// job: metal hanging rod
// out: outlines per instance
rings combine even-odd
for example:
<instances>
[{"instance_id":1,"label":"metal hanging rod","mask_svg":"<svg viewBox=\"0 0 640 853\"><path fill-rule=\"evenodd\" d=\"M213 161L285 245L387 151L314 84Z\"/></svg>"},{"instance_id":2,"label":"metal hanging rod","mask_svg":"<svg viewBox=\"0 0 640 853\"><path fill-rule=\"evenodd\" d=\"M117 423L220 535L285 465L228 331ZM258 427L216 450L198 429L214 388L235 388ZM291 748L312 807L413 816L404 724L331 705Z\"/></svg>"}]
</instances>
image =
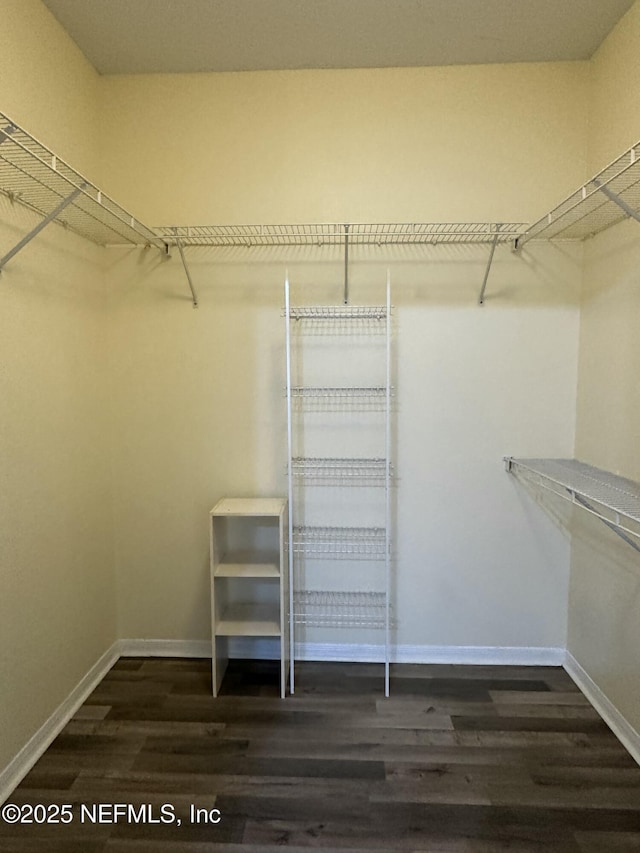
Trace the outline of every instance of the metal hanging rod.
<instances>
[{"instance_id":1,"label":"metal hanging rod","mask_svg":"<svg viewBox=\"0 0 640 853\"><path fill-rule=\"evenodd\" d=\"M185 246L248 246L341 245L347 247L345 271L348 263L348 248L358 245L391 245L398 244L435 245L443 243L470 243L491 244L496 236L498 242L511 242L527 227L524 223L426 223L323 223L317 224L276 225L219 225L163 226L156 229L157 233L171 245L179 238ZM348 273L345 292L348 299Z\"/></svg>"},{"instance_id":2,"label":"metal hanging rod","mask_svg":"<svg viewBox=\"0 0 640 853\"><path fill-rule=\"evenodd\" d=\"M134 217L84 177L0 111L0 190L12 200L31 209L45 218L39 229L34 229L20 247L24 246L48 223L54 221L99 245L129 244L140 245L152 245L166 253L169 245L150 228L137 221ZM4 263L18 251L17 247L3 256Z\"/></svg>"}]
</instances>

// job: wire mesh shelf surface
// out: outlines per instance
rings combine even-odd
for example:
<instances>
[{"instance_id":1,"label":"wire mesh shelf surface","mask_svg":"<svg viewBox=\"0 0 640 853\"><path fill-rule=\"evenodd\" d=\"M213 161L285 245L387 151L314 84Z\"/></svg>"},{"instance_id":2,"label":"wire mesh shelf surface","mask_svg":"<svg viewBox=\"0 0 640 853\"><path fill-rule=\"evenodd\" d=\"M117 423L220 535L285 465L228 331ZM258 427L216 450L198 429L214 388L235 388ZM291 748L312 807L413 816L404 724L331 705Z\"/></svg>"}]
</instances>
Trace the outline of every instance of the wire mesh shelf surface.
<instances>
[{"instance_id":1,"label":"wire mesh shelf surface","mask_svg":"<svg viewBox=\"0 0 640 853\"><path fill-rule=\"evenodd\" d=\"M562 497L580 498L583 506L592 510L586 502L591 501L613 514L612 518L596 512L604 520L638 537L640 532L623 526L619 521L620 517L640 526L640 484L574 459L517 459L509 457L506 460L508 470L533 480L554 491Z\"/></svg>"},{"instance_id":2,"label":"wire mesh shelf surface","mask_svg":"<svg viewBox=\"0 0 640 853\"><path fill-rule=\"evenodd\" d=\"M626 218L629 214L612 198L612 193L630 210L640 215L640 142L619 157L545 216L529 227L517 240L518 247L531 239L561 237L567 239L583 239L599 232Z\"/></svg>"},{"instance_id":3,"label":"wire mesh shelf surface","mask_svg":"<svg viewBox=\"0 0 640 853\"><path fill-rule=\"evenodd\" d=\"M120 243L151 244L163 250L166 244L154 231L138 222L124 209L33 137L0 112L0 189L10 198L45 216L51 214L59 204L77 190L78 194L55 219L78 234L100 245Z\"/></svg>"},{"instance_id":4,"label":"wire mesh shelf surface","mask_svg":"<svg viewBox=\"0 0 640 853\"><path fill-rule=\"evenodd\" d=\"M494 241L506 242L514 239L526 227L520 223L316 223L312 224L269 225L176 225L157 227L157 232L169 243L180 241L185 245L216 246L233 246L342 245L347 238L350 245L370 245L464 243L490 243Z\"/></svg>"},{"instance_id":5,"label":"wire mesh shelf surface","mask_svg":"<svg viewBox=\"0 0 640 853\"><path fill-rule=\"evenodd\" d=\"M312 306L292 306L289 310L289 317L293 320L331 321L336 320L362 321L373 320L384 320L387 316L386 306L335 305L314 305Z\"/></svg>"},{"instance_id":6,"label":"wire mesh shelf surface","mask_svg":"<svg viewBox=\"0 0 640 853\"><path fill-rule=\"evenodd\" d=\"M367 387L361 386L349 388L345 387L317 387L305 386L303 387L292 387L290 391L292 404L301 411L316 412L384 412L387 404L387 389L383 386ZM392 393L390 388L389 398Z\"/></svg>"},{"instance_id":7,"label":"wire mesh shelf surface","mask_svg":"<svg viewBox=\"0 0 640 853\"><path fill-rule=\"evenodd\" d=\"M384 528L371 527L339 527L297 526L293 528L293 553L320 559L385 560L386 533Z\"/></svg>"},{"instance_id":8,"label":"wire mesh shelf surface","mask_svg":"<svg viewBox=\"0 0 640 853\"><path fill-rule=\"evenodd\" d=\"M366 387L362 386L352 387L320 387L300 386L291 388L291 394L293 398L310 399L324 398L353 399L386 398L386 386L376 386Z\"/></svg>"},{"instance_id":9,"label":"wire mesh shelf surface","mask_svg":"<svg viewBox=\"0 0 640 853\"><path fill-rule=\"evenodd\" d=\"M296 624L318 627L373 628L380 629L386 626L386 596L382 592L300 591L294 594L294 620Z\"/></svg>"},{"instance_id":10,"label":"wire mesh shelf surface","mask_svg":"<svg viewBox=\"0 0 640 853\"><path fill-rule=\"evenodd\" d=\"M387 474L387 461L383 458L335 458L313 457L295 457L291 460L292 474L297 477L303 477L308 481L327 485L335 483L345 485L384 485ZM391 476L391 465L388 465L388 472Z\"/></svg>"}]
</instances>

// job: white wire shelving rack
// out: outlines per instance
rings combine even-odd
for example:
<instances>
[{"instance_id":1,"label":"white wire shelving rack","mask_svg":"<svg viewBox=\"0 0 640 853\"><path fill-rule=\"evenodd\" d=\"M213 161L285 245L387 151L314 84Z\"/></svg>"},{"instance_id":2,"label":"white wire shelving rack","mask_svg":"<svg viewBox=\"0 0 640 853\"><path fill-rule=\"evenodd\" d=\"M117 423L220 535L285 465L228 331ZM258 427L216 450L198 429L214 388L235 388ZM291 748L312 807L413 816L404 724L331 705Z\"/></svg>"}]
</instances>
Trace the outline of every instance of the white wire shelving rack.
<instances>
[{"instance_id":1,"label":"white wire shelving rack","mask_svg":"<svg viewBox=\"0 0 640 853\"><path fill-rule=\"evenodd\" d=\"M388 277L385 305L291 306L289 278L285 283L285 302L287 430L288 447L289 541L291 662L290 681L293 693L295 682L294 668L296 628L378 629L384 632L384 692L389 696L391 556L391 514L390 491L392 474L390 412L391 390L391 318L390 281ZM318 329L335 336L371 334L384 336L375 343L384 346L384 384L344 386L293 385L292 332L313 335ZM342 406L360 406L365 400L384 413L383 433L384 457L296 456L295 451L298 436L294 434L294 404L315 405L319 402L329 402L331 415ZM352 487L356 486L378 490L382 496L384 526L343 525L319 525L300 523L296 517L297 508L306 491L317 486ZM304 584L298 589L296 569L306 561L328 561L341 561L345 567L352 562L363 561L364 574L349 575L349 586L361 588L319 590ZM382 566L384 574L383 584L371 582L369 564ZM352 506L358 501L354 498L348 502Z\"/></svg>"},{"instance_id":2,"label":"white wire shelving rack","mask_svg":"<svg viewBox=\"0 0 640 853\"><path fill-rule=\"evenodd\" d=\"M573 504L598 518L636 548L640 548L640 483L622 477L574 459L519 459L505 456L506 470L524 481L544 489Z\"/></svg>"},{"instance_id":3,"label":"white wire shelving rack","mask_svg":"<svg viewBox=\"0 0 640 853\"><path fill-rule=\"evenodd\" d=\"M141 223L106 194L0 111L0 191L10 199L34 211L43 217L42 221L14 247L0 257L0 270L46 226L53 221L101 246L125 244L154 246L166 254L169 245L155 231Z\"/></svg>"},{"instance_id":4,"label":"white wire shelving rack","mask_svg":"<svg viewBox=\"0 0 640 853\"><path fill-rule=\"evenodd\" d=\"M581 240L594 235L629 217L640 221L640 141L606 167L547 214L529 227L515 239L515 247L520 248L532 239L554 239Z\"/></svg>"}]
</instances>

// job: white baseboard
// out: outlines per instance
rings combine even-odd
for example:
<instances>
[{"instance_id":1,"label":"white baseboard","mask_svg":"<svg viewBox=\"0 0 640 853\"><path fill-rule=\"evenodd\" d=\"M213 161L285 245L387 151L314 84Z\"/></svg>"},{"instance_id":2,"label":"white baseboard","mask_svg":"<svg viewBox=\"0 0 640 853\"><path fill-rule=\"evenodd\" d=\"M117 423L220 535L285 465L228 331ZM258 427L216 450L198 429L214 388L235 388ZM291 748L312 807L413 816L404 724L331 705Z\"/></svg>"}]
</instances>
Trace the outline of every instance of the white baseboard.
<instances>
[{"instance_id":1,"label":"white baseboard","mask_svg":"<svg viewBox=\"0 0 640 853\"><path fill-rule=\"evenodd\" d=\"M120 640L120 654L125 657L164 657L187 658L211 658L211 642L204 640L164 640L142 639ZM228 648L229 656L233 658L278 659L280 653L279 648L279 638L233 637L228 639Z\"/></svg>"},{"instance_id":2,"label":"white baseboard","mask_svg":"<svg viewBox=\"0 0 640 853\"><path fill-rule=\"evenodd\" d=\"M565 659L565 649L558 648L437 646L417 645L397 645L391 648L390 657L391 663L409 663L475 665L561 666ZM384 660L384 647L380 645L369 645L302 643L296 645L296 658L300 660L317 661L345 661L372 662Z\"/></svg>"},{"instance_id":3,"label":"white baseboard","mask_svg":"<svg viewBox=\"0 0 640 853\"><path fill-rule=\"evenodd\" d=\"M638 764L640 764L640 734L626 719L606 695L598 686L573 656L567 651L564 667L567 672L615 734Z\"/></svg>"},{"instance_id":4,"label":"white baseboard","mask_svg":"<svg viewBox=\"0 0 640 853\"><path fill-rule=\"evenodd\" d=\"M38 760L118 659L120 655L119 643L115 642L99 659L85 675L68 696L30 739L8 765L0 771L0 805L4 802Z\"/></svg>"},{"instance_id":5,"label":"white baseboard","mask_svg":"<svg viewBox=\"0 0 640 853\"><path fill-rule=\"evenodd\" d=\"M534 647L481 647L396 645L391 648L390 660L394 663L430 663L483 665L562 666L565 661L565 650L560 648ZM379 662L384 660L384 645L370 644L296 643L296 659L310 661L330 661ZM120 652L123 656L138 657L149 657L153 656L206 658L211 656L211 646L208 641L166 640L137 640L120 640ZM277 659L279 655L279 640L267 638L234 637L229 639L229 656L234 658Z\"/></svg>"},{"instance_id":6,"label":"white baseboard","mask_svg":"<svg viewBox=\"0 0 640 853\"><path fill-rule=\"evenodd\" d=\"M211 657L211 645L210 641L188 640L136 639L125 639L119 641L120 655L126 657L165 657L188 658L202 658Z\"/></svg>"}]
</instances>

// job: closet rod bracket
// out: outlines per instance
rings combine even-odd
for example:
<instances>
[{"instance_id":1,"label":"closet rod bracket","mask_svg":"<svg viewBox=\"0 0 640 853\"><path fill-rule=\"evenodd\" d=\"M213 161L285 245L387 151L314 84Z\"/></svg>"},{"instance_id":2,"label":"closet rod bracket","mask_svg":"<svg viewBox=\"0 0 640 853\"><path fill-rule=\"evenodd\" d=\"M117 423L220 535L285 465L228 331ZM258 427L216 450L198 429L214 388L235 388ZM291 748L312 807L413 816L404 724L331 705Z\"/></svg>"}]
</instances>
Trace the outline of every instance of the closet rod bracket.
<instances>
[{"instance_id":1,"label":"closet rod bracket","mask_svg":"<svg viewBox=\"0 0 640 853\"><path fill-rule=\"evenodd\" d=\"M49 223L58 217L61 212L82 192L86 184L82 184L81 186L77 187L66 197L59 203L57 207L53 210L26 235L7 253L0 259L0 273L8 261L10 260L36 237ZM4 140L0 139L0 143Z\"/></svg>"}]
</instances>

